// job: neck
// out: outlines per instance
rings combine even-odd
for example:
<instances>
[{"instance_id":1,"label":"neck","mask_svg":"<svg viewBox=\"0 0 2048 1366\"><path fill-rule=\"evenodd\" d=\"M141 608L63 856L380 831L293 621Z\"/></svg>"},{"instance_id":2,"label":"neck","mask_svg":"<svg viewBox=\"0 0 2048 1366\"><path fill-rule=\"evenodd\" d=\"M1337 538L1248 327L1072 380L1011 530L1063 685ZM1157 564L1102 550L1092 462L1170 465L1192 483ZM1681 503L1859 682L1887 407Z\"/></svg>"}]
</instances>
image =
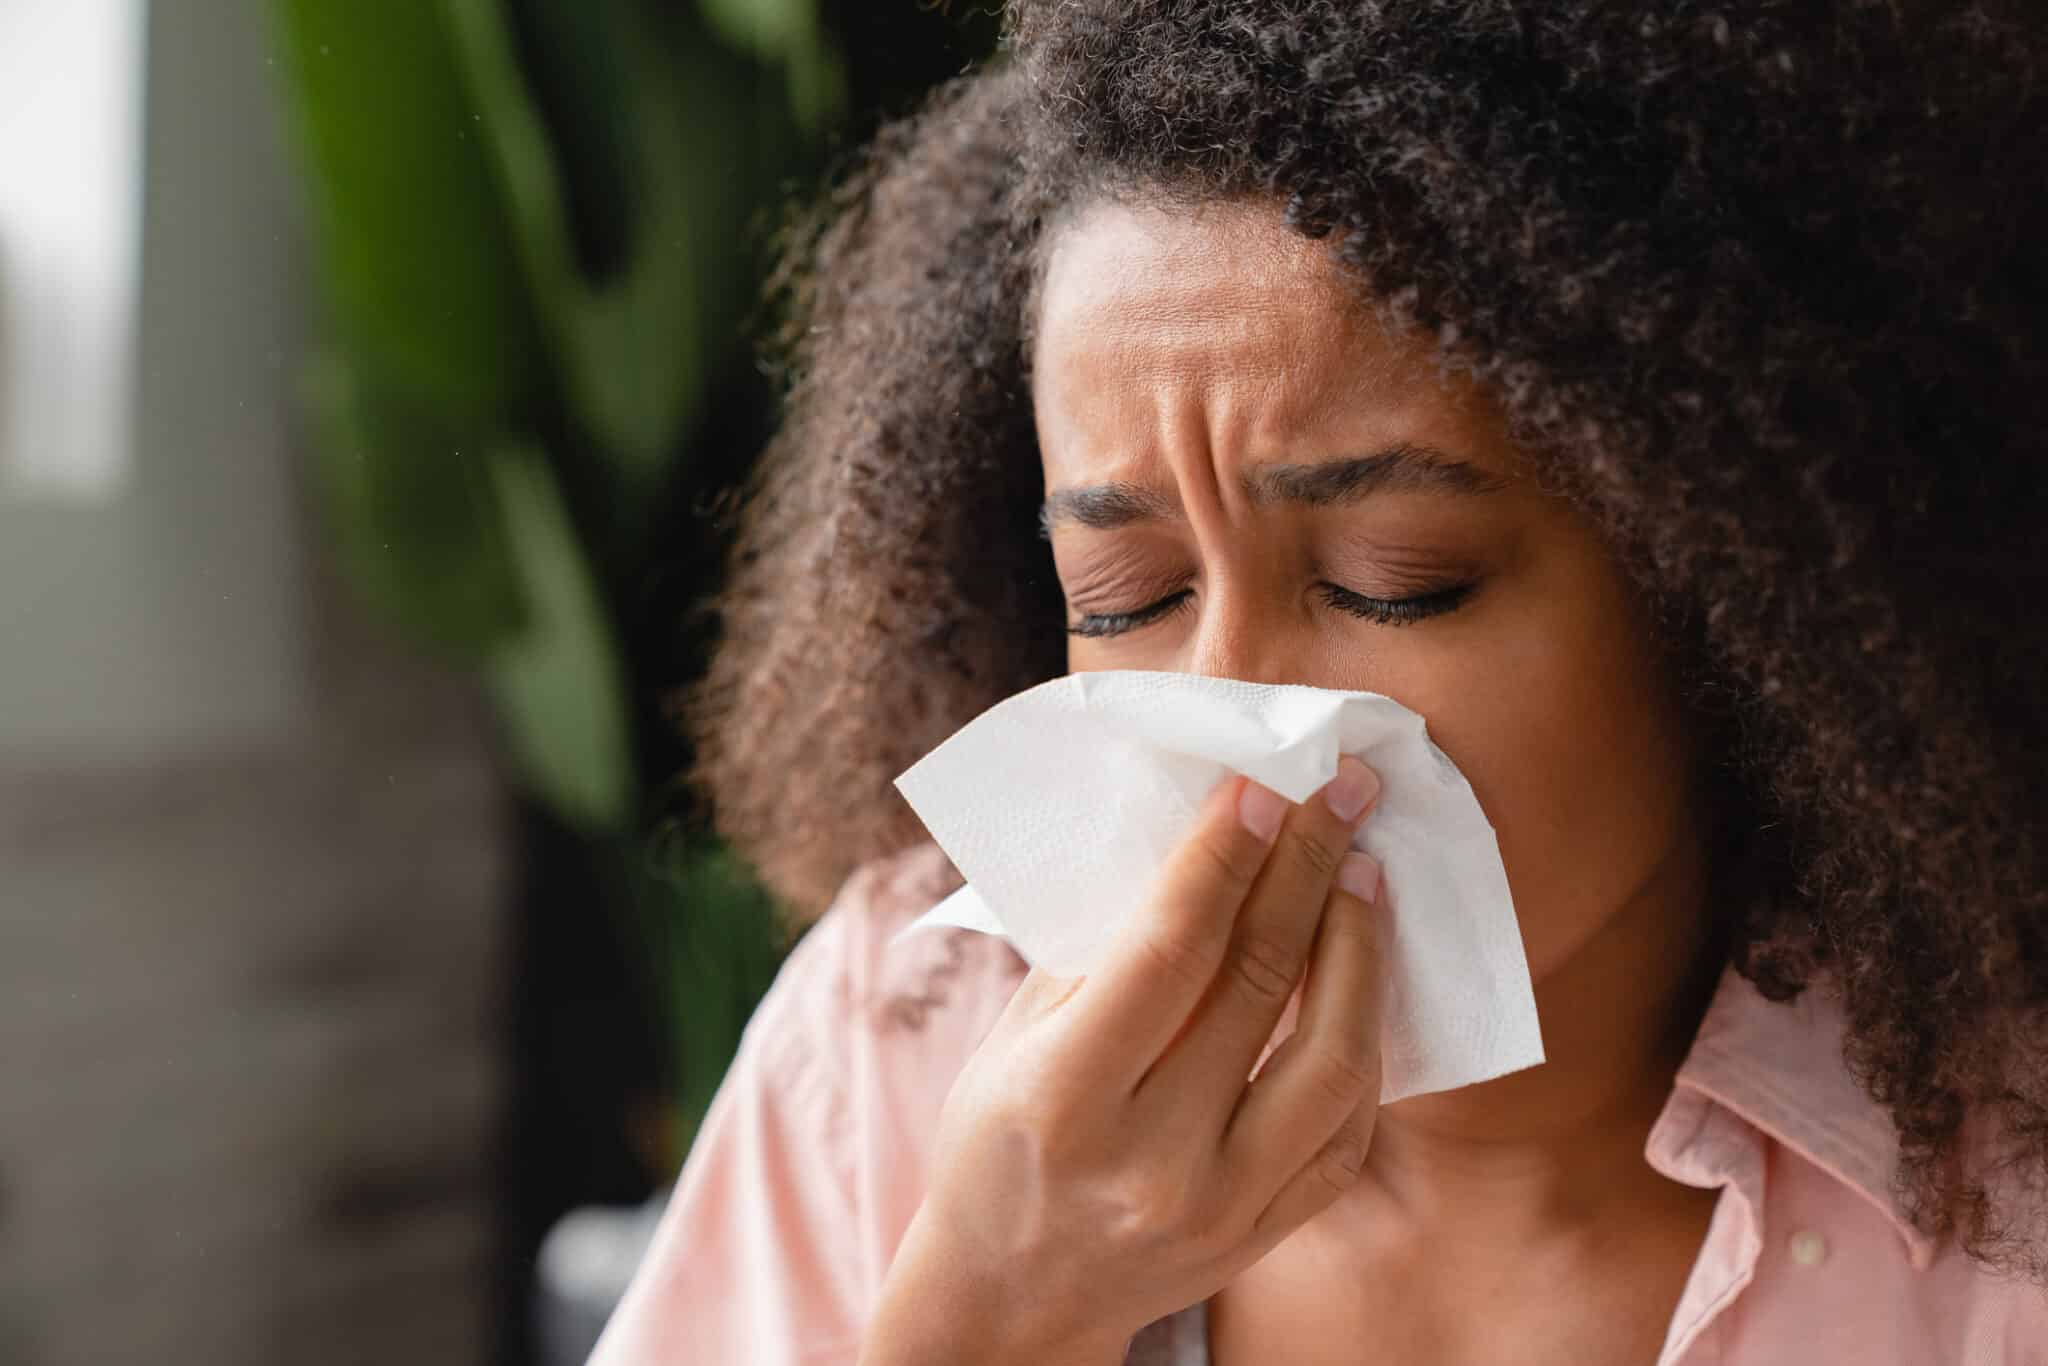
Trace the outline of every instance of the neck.
<instances>
[{"instance_id":1,"label":"neck","mask_svg":"<svg viewBox=\"0 0 2048 1366\"><path fill-rule=\"evenodd\" d=\"M1369 1159L1374 1188L1410 1217L1402 1222L1437 1228L1469 1218L1486 1224L1496 1237L1582 1227L1669 1184L1642 1161L1643 1143L1662 1108L1720 972L1724 949L1710 930L1703 851L1692 847L1665 864L1658 877L1571 956L1534 986L1548 1061L1543 1065L1475 1086L1410 1099L1380 1111Z\"/></svg>"}]
</instances>

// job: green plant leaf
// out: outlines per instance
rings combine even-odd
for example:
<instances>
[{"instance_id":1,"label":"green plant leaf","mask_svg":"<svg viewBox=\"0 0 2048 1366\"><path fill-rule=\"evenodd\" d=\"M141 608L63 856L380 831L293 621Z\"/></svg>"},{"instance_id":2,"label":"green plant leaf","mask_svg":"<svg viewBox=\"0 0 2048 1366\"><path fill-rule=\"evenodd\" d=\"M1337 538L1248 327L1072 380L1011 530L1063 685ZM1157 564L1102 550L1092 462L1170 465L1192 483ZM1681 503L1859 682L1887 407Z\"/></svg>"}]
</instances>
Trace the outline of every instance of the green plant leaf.
<instances>
[{"instance_id":1,"label":"green plant leaf","mask_svg":"<svg viewBox=\"0 0 2048 1366\"><path fill-rule=\"evenodd\" d=\"M624 507L639 506L695 422L731 348L734 326L757 286L747 271L734 269L753 216L804 144L786 113L759 100L759 72L715 42L704 27L664 21L647 0L525 0L520 12L535 35L530 56L558 100L570 103L575 116L551 126L535 97L535 74L523 69L504 0L440 0L507 197L517 251L558 363L571 412L614 467ZM593 221L623 220L617 256L595 277L579 258L565 164L571 158L602 158L610 169L595 181L620 186L617 203L581 206ZM600 145L564 144L578 129Z\"/></svg>"},{"instance_id":2,"label":"green plant leaf","mask_svg":"<svg viewBox=\"0 0 2048 1366\"><path fill-rule=\"evenodd\" d=\"M793 49L813 42L818 23L815 0L698 0L703 13L732 45L774 61Z\"/></svg>"},{"instance_id":3,"label":"green plant leaf","mask_svg":"<svg viewBox=\"0 0 2048 1366\"><path fill-rule=\"evenodd\" d=\"M303 393L316 428L314 474L344 575L371 608L425 644L472 659L519 630L528 619L495 488L480 441L454 428L432 407L409 400L404 391L362 379L341 356L331 351L317 355L304 376Z\"/></svg>"},{"instance_id":4,"label":"green plant leaf","mask_svg":"<svg viewBox=\"0 0 2048 1366\"><path fill-rule=\"evenodd\" d=\"M336 321L353 349L366 352L387 381L440 410L451 426L492 431L528 398L534 377L538 333L526 302L476 108L467 100L438 8L412 0L271 0L276 46L283 67L281 89L304 163L311 216Z\"/></svg>"},{"instance_id":5,"label":"green plant leaf","mask_svg":"<svg viewBox=\"0 0 2048 1366\"><path fill-rule=\"evenodd\" d=\"M546 459L529 445L507 444L493 450L489 464L518 578L531 610L526 629L494 650L486 670L513 755L533 787L570 823L592 833L623 828L633 815L635 788L625 676L615 635L581 545Z\"/></svg>"},{"instance_id":6,"label":"green plant leaf","mask_svg":"<svg viewBox=\"0 0 2048 1366\"><path fill-rule=\"evenodd\" d=\"M845 84L841 65L828 42L818 15L817 0L698 0L701 13L732 46L785 69L791 112L805 130L814 130L840 113L845 101Z\"/></svg>"}]
</instances>

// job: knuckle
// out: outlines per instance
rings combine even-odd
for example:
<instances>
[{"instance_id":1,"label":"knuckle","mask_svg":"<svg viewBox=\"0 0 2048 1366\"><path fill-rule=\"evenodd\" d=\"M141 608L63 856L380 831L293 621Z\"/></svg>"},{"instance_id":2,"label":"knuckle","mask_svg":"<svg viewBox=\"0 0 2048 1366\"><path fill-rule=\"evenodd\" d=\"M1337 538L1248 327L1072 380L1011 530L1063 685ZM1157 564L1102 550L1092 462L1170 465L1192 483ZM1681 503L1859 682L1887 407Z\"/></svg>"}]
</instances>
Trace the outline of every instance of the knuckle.
<instances>
[{"instance_id":1,"label":"knuckle","mask_svg":"<svg viewBox=\"0 0 2048 1366\"><path fill-rule=\"evenodd\" d=\"M1238 1202L1216 1210L1204 1210L1199 1219L1188 1226L1178 1240L1181 1249L1200 1262L1218 1262L1237 1252L1254 1230L1259 1210L1251 1207L1250 1202Z\"/></svg>"},{"instance_id":2,"label":"knuckle","mask_svg":"<svg viewBox=\"0 0 2048 1366\"><path fill-rule=\"evenodd\" d=\"M1314 1072L1319 1086L1329 1098L1341 1104L1354 1105L1370 1096L1378 1083L1376 1059L1369 1061L1346 1050L1326 1046L1318 1050Z\"/></svg>"},{"instance_id":3,"label":"knuckle","mask_svg":"<svg viewBox=\"0 0 2048 1366\"><path fill-rule=\"evenodd\" d=\"M1200 832L1190 840L1190 855L1205 864L1205 870L1213 880L1228 888L1244 888L1249 886L1263 864L1265 850L1252 844L1248 835L1242 839L1234 836L1240 832L1233 826L1233 835L1226 835L1211 831Z\"/></svg>"},{"instance_id":4,"label":"knuckle","mask_svg":"<svg viewBox=\"0 0 2048 1366\"><path fill-rule=\"evenodd\" d=\"M1063 1132L1058 1089L1043 1085L1042 1068L1025 1068L1006 1085L993 1079L982 1081L970 1102L970 1108L978 1110L984 1126L1014 1139L1034 1136L1046 1132L1057 1134Z\"/></svg>"},{"instance_id":5,"label":"knuckle","mask_svg":"<svg viewBox=\"0 0 2048 1366\"><path fill-rule=\"evenodd\" d=\"M1291 857L1317 877L1324 880L1333 879L1345 851L1343 846L1319 833L1311 830L1293 829L1288 836Z\"/></svg>"},{"instance_id":6,"label":"knuckle","mask_svg":"<svg viewBox=\"0 0 2048 1366\"><path fill-rule=\"evenodd\" d=\"M1365 1139L1354 1124L1348 1121L1323 1148L1317 1157L1317 1172L1321 1181L1334 1192L1341 1193L1356 1184L1364 1168L1367 1148Z\"/></svg>"},{"instance_id":7,"label":"knuckle","mask_svg":"<svg viewBox=\"0 0 2048 1366\"><path fill-rule=\"evenodd\" d=\"M1130 1173L1121 1184L1116 1197L1118 1212L1117 1222L1124 1238L1136 1241L1180 1234L1187 1224L1189 1198L1185 1183L1152 1171Z\"/></svg>"},{"instance_id":8,"label":"knuckle","mask_svg":"<svg viewBox=\"0 0 2048 1366\"><path fill-rule=\"evenodd\" d=\"M1143 938L1143 951L1173 980L1191 988L1205 987L1213 977L1215 965L1211 954L1189 933L1163 930Z\"/></svg>"},{"instance_id":9,"label":"knuckle","mask_svg":"<svg viewBox=\"0 0 2048 1366\"><path fill-rule=\"evenodd\" d=\"M1097 1102L1087 1089L1074 1084L1065 1065L1064 1050L1054 1045L1022 1049L1003 1059L999 1067L976 1078L997 1129L1014 1136L1030 1136L1034 1142L1051 1147L1082 1134Z\"/></svg>"},{"instance_id":10,"label":"knuckle","mask_svg":"<svg viewBox=\"0 0 2048 1366\"><path fill-rule=\"evenodd\" d=\"M1298 957L1270 938L1259 934L1249 934L1239 937L1231 955L1232 976L1239 989L1253 1001L1263 1004L1286 999L1292 991L1299 973Z\"/></svg>"},{"instance_id":11,"label":"knuckle","mask_svg":"<svg viewBox=\"0 0 2048 1366\"><path fill-rule=\"evenodd\" d=\"M1375 949L1378 941L1377 929L1367 916L1339 903L1327 911L1321 927L1341 951L1352 952Z\"/></svg>"}]
</instances>

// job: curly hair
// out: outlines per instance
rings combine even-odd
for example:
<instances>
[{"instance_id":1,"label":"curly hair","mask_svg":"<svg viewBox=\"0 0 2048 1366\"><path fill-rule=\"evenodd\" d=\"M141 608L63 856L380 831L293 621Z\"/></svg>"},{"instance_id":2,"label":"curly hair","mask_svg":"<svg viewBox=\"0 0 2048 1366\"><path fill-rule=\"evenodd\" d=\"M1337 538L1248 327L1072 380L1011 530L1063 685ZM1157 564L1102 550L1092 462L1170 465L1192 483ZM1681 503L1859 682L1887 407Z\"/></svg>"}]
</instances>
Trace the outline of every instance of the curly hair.
<instances>
[{"instance_id":1,"label":"curly hair","mask_svg":"<svg viewBox=\"0 0 2048 1366\"><path fill-rule=\"evenodd\" d=\"M1757 0L1708 6L1591 0L1018 0L1001 57L885 132L786 257L788 417L752 485L720 614L724 642L687 708L718 824L801 918L815 915L854 866L923 837L890 779L988 704L1064 671L1063 601L1034 518L1041 488L1026 363L1035 262L1049 222L1090 197L1261 198L1334 254L1369 300L1490 391L1545 480L1591 515L1688 657L1688 696L1721 755L1717 867L1734 964L1770 998L1787 1000L1825 973L1845 1004L1847 1065L1900 1131L1899 1201L1911 1219L1995 1265L2048 1277L2048 860L2044 860L2044 461L2048 461L2048 124L2040 91L2048 31L2032 0Z\"/></svg>"}]
</instances>

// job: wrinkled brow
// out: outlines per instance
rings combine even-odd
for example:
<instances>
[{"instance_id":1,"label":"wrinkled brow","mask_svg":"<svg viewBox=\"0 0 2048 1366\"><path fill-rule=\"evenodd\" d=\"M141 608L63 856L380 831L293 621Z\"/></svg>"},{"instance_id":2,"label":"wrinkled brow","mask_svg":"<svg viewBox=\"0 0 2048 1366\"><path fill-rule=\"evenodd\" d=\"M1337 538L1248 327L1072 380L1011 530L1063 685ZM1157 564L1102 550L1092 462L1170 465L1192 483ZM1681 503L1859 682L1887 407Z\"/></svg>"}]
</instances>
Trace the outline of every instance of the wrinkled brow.
<instances>
[{"instance_id":1,"label":"wrinkled brow","mask_svg":"<svg viewBox=\"0 0 2048 1366\"><path fill-rule=\"evenodd\" d=\"M1304 464L1264 464L1248 469L1240 483L1254 506L1285 501L1323 507L1354 502L1384 491L1427 492L1458 496L1480 496L1502 490L1508 481L1432 447L1415 443L1400 443L1363 456ZM1184 515L1175 497L1144 486L1120 481L1051 492L1041 508L1040 529L1048 538L1056 527L1066 522L1096 529L1113 529L1141 522L1179 519Z\"/></svg>"}]
</instances>

